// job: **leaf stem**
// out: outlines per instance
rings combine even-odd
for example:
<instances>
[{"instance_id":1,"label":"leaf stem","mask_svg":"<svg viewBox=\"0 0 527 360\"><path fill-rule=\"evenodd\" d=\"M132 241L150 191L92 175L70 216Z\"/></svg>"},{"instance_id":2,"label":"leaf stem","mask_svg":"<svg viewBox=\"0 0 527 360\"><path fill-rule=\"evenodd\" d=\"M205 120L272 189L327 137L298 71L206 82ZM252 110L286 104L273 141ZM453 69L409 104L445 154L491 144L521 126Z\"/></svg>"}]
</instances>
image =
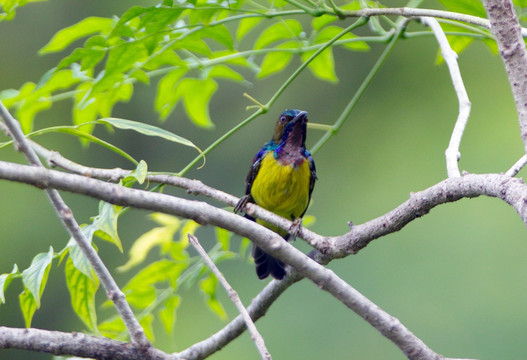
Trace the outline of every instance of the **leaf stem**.
<instances>
[{"instance_id":1,"label":"leaf stem","mask_svg":"<svg viewBox=\"0 0 527 360\"><path fill-rule=\"evenodd\" d=\"M206 155L225 140L244 126L260 115L266 113L270 107L274 104L279 97L299 74L308 66L311 61L323 51L337 41L338 39L357 27L361 26L367 22L368 18L361 17L351 25L343 30L343 31L327 42L314 53L302 64L294 72L282 85L274 94L268 102L261 107L255 112L215 141L208 147L204 150L202 155L196 157L184 168L178 173L179 177L185 175L191 168L197 164L201 158L201 157Z\"/></svg>"}]
</instances>

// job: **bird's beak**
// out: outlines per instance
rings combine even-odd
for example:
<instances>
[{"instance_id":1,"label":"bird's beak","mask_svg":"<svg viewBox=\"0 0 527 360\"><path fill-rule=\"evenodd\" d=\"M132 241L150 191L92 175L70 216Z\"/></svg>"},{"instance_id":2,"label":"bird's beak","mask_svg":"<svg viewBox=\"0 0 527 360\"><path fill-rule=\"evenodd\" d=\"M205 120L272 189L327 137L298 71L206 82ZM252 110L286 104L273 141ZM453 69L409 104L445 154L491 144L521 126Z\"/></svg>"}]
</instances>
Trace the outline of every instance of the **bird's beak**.
<instances>
[{"instance_id":1,"label":"bird's beak","mask_svg":"<svg viewBox=\"0 0 527 360\"><path fill-rule=\"evenodd\" d=\"M307 113L306 111L302 111L298 113L293 120L295 123L300 120L304 122L306 122L308 121L307 117Z\"/></svg>"}]
</instances>

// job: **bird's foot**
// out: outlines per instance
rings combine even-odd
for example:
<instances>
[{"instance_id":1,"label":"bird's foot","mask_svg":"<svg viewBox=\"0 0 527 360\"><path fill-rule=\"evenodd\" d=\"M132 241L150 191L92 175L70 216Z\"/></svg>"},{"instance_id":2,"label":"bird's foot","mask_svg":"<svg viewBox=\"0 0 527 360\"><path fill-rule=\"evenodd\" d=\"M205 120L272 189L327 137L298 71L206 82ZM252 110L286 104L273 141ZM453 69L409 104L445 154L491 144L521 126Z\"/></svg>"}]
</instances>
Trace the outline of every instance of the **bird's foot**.
<instances>
[{"instance_id":1,"label":"bird's foot","mask_svg":"<svg viewBox=\"0 0 527 360\"><path fill-rule=\"evenodd\" d=\"M289 229L287 239L289 241L294 241L299 234L301 233L302 227L302 218L296 218Z\"/></svg>"},{"instance_id":2,"label":"bird's foot","mask_svg":"<svg viewBox=\"0 0 527 360\"><path fill-rule=\"evenodd\" d=\"M234 213L236 214L241 211L245 211L246 206L249 200L250 195L246 195L240 198L240 199L234 208Z\"/></svg>"}]
</instances>

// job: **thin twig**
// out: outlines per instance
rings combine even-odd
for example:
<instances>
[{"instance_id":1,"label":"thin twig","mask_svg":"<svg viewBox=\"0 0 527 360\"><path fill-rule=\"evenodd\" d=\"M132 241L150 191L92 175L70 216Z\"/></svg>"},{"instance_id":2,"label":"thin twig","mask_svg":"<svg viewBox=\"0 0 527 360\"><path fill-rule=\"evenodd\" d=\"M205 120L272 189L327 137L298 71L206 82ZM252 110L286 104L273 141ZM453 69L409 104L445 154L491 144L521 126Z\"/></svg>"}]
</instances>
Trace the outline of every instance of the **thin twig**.
<instances>
[{"instance_id":1,"label":"thin twig","mask_svg":"<svg viewBox=\"0 0 527 360\"><path fill-rule=\"evenodd\" d=\"M251 335L251 337L257 348L261 358L264 360L272 360L271 356L265 345L264 339L258 331L246 308L244 306L236 291L232 288L226 279L203 248L196 237L189 233L188 238L190 242L200 255L226 290L230 299L235 305L242 316L247 327Z\"/></svg>"},{"instance_id":2,"label":"thin twig","mask_svg":"<svg viewBox=\"0 0 527 360\"><path fill-rule=\"evenodd\" d=\"M311 149L311 153L315 154L333 135L337 133L351 113L360 99L367 89L391 52L405 30L408 20L409 19L403 19L399 24L397 29L393 34L389 34L387 38L391 37L390 41L373 66L363 81L336 121L317 142Z\"/></svg>"},{"instance_id":3,"label":"thin twig","mask_svg":"<svg viewBox=\"0 0 527 360\"><path fill-rule=\"evenodd\" d=\"M214 353L242 334L246 327L246 325L242 315L239 315L219 331L200 342L194 344L185 350L177 354L182 359L192 360L203 359ZM281 281L273 280L265 286L263 290L253 299L247 310L254 322L264 316L271 305L277 300L280 295L292 285L303 278L298 272L292 271L287 274Z\"/></svg>"},{"instance_id":4,"label":"thin twig","mask_svg":"<svg viewBox=\"0 0 527 360\"><path fill-rule=\"evenodd\" d=\"M526 164L527 166L527 155L523 155L505 174L506 175L512 177L516 176L523 167L525 167Z\"/></svg>"},{"instance_id":5,"label":"thin twig","mask_svg":"<svg viewBox=\"0 0 527 360\"><path fill-rule=\"evenodd\" d=\"M440 47L442 55L447 65L450 72L451 78L459 103L459 110L458 115L451 137L448 147L445 152L447 172L448 177L462 176L458 167L458 162L460 158L460 154L459 150L462 137L470 114L471 104L463 82L457 60L457 53L451 48L446 36L441 27L436 19L429 17L421 17L422 23L430 27L434 34Z\"/></svg>"},{"instance_id":6,"label":"thin twig","mask_svg":"<svg viewBox=\"0 0 527 360\"><path fill-rule=\"evenodd\" d=\"M120 289L108 270L82 231L75 219L71 210L64 201L56 189L50 188L46 188L46 192L59 219L70 234L76 241L96 273L106 291L108 297L113 302L129 332L131 341L146 348L151 346L141 326L135 317L123 293ZM6 126L17 147L17 149L25 155L30 164L40 169L45 169L37 155L24 135L18 122L10 114L0 100L0 117Z\"/></svg>"}]
</instances>

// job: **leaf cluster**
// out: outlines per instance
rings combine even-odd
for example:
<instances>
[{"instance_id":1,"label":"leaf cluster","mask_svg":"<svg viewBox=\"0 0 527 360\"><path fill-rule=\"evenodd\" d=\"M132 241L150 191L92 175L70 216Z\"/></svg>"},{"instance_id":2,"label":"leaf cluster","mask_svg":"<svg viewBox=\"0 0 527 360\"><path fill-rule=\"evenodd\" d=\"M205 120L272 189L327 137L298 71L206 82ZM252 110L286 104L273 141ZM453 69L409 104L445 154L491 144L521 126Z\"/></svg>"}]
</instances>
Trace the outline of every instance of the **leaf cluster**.
<instances>
[{"instance_id":1,"label":"leaf cluster","mask_svg":"<svg viewBox=\"0 0 527 360\"><path fill-rule=\"evenodd\" d=\"M369 7L382 7L379 3L353 0L339 7L332 1L305 1L305 5L281 0L258 3L246 0L190 0L177 2L165 0L154 7L133 6L118 17L88 17L60 31L40 50L40 55L67 51L65 56L37 82L27 82L18 89L0 91L0 100L15 113L29 137L57 131L78 137L83 143L93 142L119 154L136 165L136 170L120 183L129 187L145 183L147 164L132 157L125 151L92 134L97 125L132 131L197 148L192 141L153 125L114 117L115 104L130 101L138 85L156 85L153 107L162 122L171 118L178 106L199 129L211 129L214 125L209 109L211 100L220 88L220 80L229 80L241 86L286 71L296 58L300 64L271 100L259 108L266 110L289 83L306 67L316 79L333 83L339 81L334 59L335 47L357 52L368 51L372 43L390 43L397 32L407 38L433 35L430 31L404 31L399 29L398 18L381 17L368 19L371 36L359 36L347 30L343 14ZM210 309L223 319L226 313L216 294L217 280L188 249L187 234L198 230L199 224L162 214L152 214L150 218L157 224L138 238L128 251L129 259L119 270L128 271L141 267L123 288L127 300L134 308L148 336L154 338L153 319L158 318L169 333L174 325L183 290L198 283ZM98 320L96 296L100 283L76 241L71 240L59 253L53 249L36 255L28 268L22 271L15 265L12 272L0 275L0 304L5 302L5 293L14 279L22 279L23 290L19 297L21 310L28 328L41 300L53 262L63 263L73 310L91 332L121 339L127 337L122 319L116 315L102 321ZM92 244L95 238L107 241L124 251L118 233L118 219L127 209L101 202L98 214L81 228ZM477 39L482 40L496 53L496 46L488 30L452 21L441 21L452 48L459 53ZM72 102L71 123L60 126L37 128L35 120L39 114L66 98ZM231 234L223 229L215 229L216 243L209 252L214 262L235 257L236 252L245 255L249 242L245 238L239 249L232 249ZM479 0L439 0L447 10L485 17L484 10ZM13 19L16 8L25 5L27 1L0 1L3 10L0 19ZM340 120L327 130L327 137L335 133L344 120ZM339 118L345 119L354 104L353 99ZM155 248L158 252L156 260L149 262L149 256ZM521 8L527 5L526 0L518 0L514 3ZM358 99L365 87L361 87L353 97Z\"/></svg>"}]
</instances>

